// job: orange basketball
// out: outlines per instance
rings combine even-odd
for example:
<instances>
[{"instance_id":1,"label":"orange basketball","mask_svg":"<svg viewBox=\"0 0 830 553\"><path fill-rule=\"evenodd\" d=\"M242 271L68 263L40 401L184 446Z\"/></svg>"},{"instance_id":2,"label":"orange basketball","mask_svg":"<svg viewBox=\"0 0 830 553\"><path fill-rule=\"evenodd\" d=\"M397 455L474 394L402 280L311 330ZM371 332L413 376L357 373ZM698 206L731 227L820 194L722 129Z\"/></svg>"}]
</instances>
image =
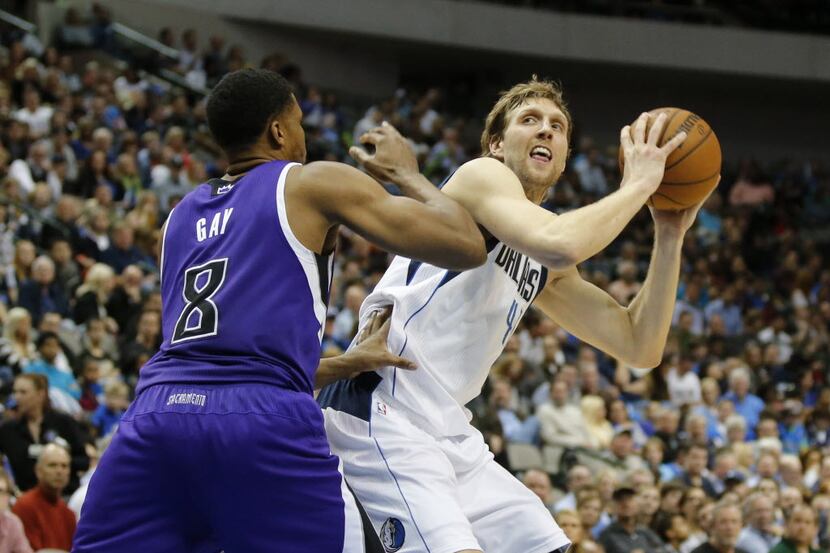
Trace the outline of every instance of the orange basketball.
<instances>
[{"instance_id":1,"label":"orange basketball","mask_svg":"<svg viewBox=\"0 0 830 553\"><path fill-rule=\"evenodd\" d=\"M717 184L720 173L722 157L719 141L711 128L700 116L683 109L670 107L653 109L650 113L653 117L664 111L667 115L667 121L658 143L661 147L679 132L683 131L687 132L687 138L667 159L663 180L659 188L648 200L648 204L656 209L679 210L692 206L702 201ZM620 168L624 167L624 155L621 147L619 155ZM650 119L646 133L647 138L651 122L655 119Z\"/></svg>"}]
</instances>

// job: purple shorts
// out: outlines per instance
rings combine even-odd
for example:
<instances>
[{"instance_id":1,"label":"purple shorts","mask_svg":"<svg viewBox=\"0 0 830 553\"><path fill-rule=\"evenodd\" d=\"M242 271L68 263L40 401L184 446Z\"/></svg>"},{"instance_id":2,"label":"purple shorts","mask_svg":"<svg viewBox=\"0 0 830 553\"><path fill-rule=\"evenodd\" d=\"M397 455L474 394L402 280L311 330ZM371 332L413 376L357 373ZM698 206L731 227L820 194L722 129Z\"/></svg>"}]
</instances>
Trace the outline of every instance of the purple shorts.
<instances>
[{"instance_id":1,"label":"purple shorts","mask_svg":"<svg viewBox=\"0 0 830 553\"><path fill-rule=\"evenodd\" d=\"M72 549L73 553L213 553L222 550L226 553L341 553L344 549L345 515L337 457L330 453L319 407L310 395L261 384L215 385L162 384L144 390L124 416L116 434L91 479Z\"/></svg>"}]
</instances>

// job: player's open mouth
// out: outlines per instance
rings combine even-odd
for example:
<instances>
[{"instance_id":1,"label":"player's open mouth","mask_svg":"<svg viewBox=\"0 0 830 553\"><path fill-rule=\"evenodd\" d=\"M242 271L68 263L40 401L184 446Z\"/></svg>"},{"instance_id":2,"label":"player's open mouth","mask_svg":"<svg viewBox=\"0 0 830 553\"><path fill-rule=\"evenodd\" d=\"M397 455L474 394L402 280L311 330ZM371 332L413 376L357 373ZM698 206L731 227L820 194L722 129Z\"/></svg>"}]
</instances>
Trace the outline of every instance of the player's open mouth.
<instances>
[{"instance_id":1,"label":"player's open mouth","mask_svg":"<svg viewBox=\"0 0 830 553\"><path fill-rule=\"evenodd\" d=\"M541 163L549 163L552 159L552 152L547 148L543 146L536 146L531 150L530 157L534 160Z\"/></svg>"}]
</instances>

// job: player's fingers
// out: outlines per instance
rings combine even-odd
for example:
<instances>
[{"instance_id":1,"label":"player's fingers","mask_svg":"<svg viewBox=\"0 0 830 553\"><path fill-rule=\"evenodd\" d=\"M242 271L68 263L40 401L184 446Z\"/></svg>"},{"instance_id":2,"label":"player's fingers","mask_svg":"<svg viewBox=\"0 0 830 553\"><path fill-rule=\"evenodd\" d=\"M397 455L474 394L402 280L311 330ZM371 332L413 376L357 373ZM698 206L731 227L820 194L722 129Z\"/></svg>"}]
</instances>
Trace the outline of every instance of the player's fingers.
<instances>
[{"instance_id":1,"label":"player's fingers","mask_svg":"<svg viewBox=\"0 0 830 553\"><path fill-rule=\"evenodd\" d=\"M620 136L620 142L622 147L624 151L630 149L633 144L631 134L631 126L627 125L621 129Z\"/></svg>"},{"instance_id":2,"label":"player's fingers","mask_svg":"<svg viewBox=\"0 0 830 553\"><path fill-rule=\"evenodd\" d=\"M349 155L357 162L362 165L371 159L371 157L365 150L361 148L356 146L349 147Z\"/></svg>"},{"instance_id":3,"label":"player's fingers","mask_svg":"<svg viewBox=\"0 0 830 553\"><path fill-rule=\"evenodd\" d=\"M410 370L414 370L418 367L416 364L409 360L399 356L391 354L389 354L389 361L388 365L403 369Z\"/></svg>"},{"instance_id":4,"label":"player's fingers","mask_svg":"<svg viewBox=\"0 0 830 553\"><path fill-rule=\"evenodd\" d=\"M376 144L384 137L382 133L378 130L370 130L359 137L359 142L363 144Z\"/></svg>"},{"instance_id":5,"label":"player's fingers","mask_svg":"<svg viewBox=\"0 0 830 553\"><path fill-rule=\"evenodd\" d=\"M649 130L647 140L648 144L653 145L657 145L660 136L666 123L666 116L665 112L661 112L656 119Z\"/></svg>"},{"instance_id":6,"label":"player's fingers","mask_svg":"<svg viewBox=\"0 0 830 553\"><path fill-rule=\"evenodd\" d=\"M396 135L400 136L401 134L397 128L388 122L387 121L383 121L382 126L383 129L390 134Z\"/></svg>"},{"instance_id":7,"label":"player's fingers","mask_svg":"<svg viewBox=\"0 0 830 553\"><path fill-rule=\"evenodd\" d=\"M669 155L676 149L686 140L687 134L685 131L681 131L669 140L661 149L667 157Z\"/></svg>"},{"instance_id":8,"label":"player's fingers","mask_svg":"<svg viewBox=\"0 0 830 553\"><path fill-rule=\"evenodd\" d=\"M375 329L378 329L388 322L391 316L392 311L392 307L384 307L376 312L376 317L374 321Z\"/></svg>"},{"instance_id":9,"label":"player's fingers","mask_svg":"<svg viewBox=\"0 0 830 553\"><path fill-rule=\"evenodd\" d=\"M386 319L380 327L376 332L380 340L385 343L387 342L390 326L390 320Z\"/></svg>"},{"instance_id":10,"label":"player's fingers","mask_svg":"<svg viewBox=\"0 0 830 553\"><path fill-rule=\"evenodd\" d=\"M633 134L633 140L635 144L643 143L645 139L645 134L646 128L649 118L649 113L643 112L634 124L633 129L632 136Z\"/></svg>"}]
</instances>

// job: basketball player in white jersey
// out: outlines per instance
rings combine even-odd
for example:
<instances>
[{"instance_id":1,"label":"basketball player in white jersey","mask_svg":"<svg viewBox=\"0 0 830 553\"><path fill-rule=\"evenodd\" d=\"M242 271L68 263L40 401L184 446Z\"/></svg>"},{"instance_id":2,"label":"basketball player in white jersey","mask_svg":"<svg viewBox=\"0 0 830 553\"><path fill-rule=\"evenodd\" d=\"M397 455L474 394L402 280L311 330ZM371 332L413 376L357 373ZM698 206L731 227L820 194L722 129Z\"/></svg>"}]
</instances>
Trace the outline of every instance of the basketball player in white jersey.
<instances>
[{"instance_id":1,"label":"basketball player in white jersey","mask_svg":"<svg viewBox=\"0 0 830 553\"><path fill-rule=\"evenodd\" d=\"M361 309L361 325L380 307L393 305L388 349L414 362L419 369L407 372L392 366L323 388L317 401L325 408L326 428L331 448L344 462L346 477L365 508L387 551L402 553L548 553L567 549L569 542L540 500L495 461L464 405L479 394L492 365L532 302L572 334L630 365L649 369L659 364L670 325L678 279L682 238L694 220L698 207L675 213L654 211L655 243L648 275L642 289L628 307L622 307L605 292L582 279L575 267L610 244L661 183L667 156L685 141L683 132L661 147L656 146L666 120L660 114L646 137L647 113L620 133L626 164L620 189L595 203L557 217L538 206L565 169L571 121L557 85L535 79L506 91L489 114L481 140L483 156L462 166L448 181L442 190L469 210L488 238L488 261L481 267L458 273L397 256ZM394 181L394 173L369 161L365 168L380 178ZM360 161L367 156L352 152Z\"/></svg>"}]
</instances>

